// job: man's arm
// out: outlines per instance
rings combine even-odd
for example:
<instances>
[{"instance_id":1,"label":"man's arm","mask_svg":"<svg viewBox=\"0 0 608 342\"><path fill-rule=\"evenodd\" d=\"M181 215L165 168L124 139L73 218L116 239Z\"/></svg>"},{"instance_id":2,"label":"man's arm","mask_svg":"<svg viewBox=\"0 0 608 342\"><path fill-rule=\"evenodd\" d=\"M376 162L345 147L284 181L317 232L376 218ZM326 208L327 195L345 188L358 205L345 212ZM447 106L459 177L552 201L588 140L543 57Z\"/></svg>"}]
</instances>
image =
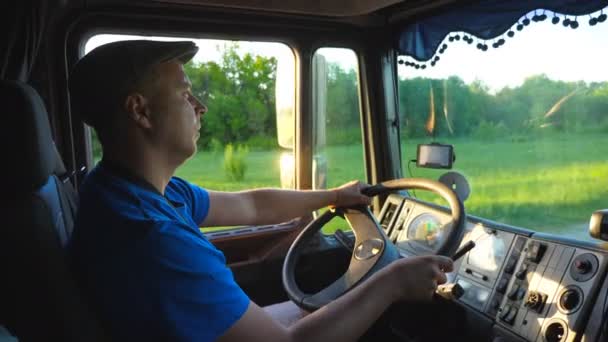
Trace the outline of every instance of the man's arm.
<instances>
[{"instance_id":1,"label":"man's arm","mask_svg":"<svg viewBox=\"0 0 608 342\"><path fill-rule=\"evenodd\" d=\"M452 271L452 263L449 258L438 256L428 256L415 258L401 259L388 266L343 296L322 308L308 315L293 325L287 328L276 322L262 309L251 301L246 313L218 340L222 342L243 341L283 341L288 342L311 341L354 341L362 335L390 304L397 300L429 300L432 296L437 284L446 282L444 271Z\"/></svg>"},{"instance_id":2,"label":"man's arm","mask_svg":"<svg viewBox=\"0 0 608 342\"><path fill-rule=\"evenodd\" d=\"M218 226L251 225L276 224L306 215L317 209L331 205L338 206L347 206L359 204L369 204L370 200L367 196L362 195L361 190L367 185L354 181L337 188L326 190L307 190L303 191L275 189L260 189L237 192L221 192L209 191L210 208L208 214L204 221L198 224L205 227Z\"/></svg>"}]
</instances>

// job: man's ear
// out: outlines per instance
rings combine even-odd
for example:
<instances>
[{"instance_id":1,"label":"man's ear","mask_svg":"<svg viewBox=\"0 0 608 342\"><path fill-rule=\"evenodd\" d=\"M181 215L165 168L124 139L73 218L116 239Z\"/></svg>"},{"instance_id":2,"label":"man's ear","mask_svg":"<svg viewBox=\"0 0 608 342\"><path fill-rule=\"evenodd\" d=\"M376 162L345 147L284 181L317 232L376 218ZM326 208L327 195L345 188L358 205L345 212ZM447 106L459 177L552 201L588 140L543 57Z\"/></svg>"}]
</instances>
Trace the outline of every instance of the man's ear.
<instances>
[{"instance_id":1,"label":"man's ear","mask_svg":"<svg viewBox=\"0 0 608 342\"><path fill-rule=\"evenodd\" d=\"M134 120L136 124L144 128L152 128L151 112L149 100L143 95L139 93L130 93L126 98L124 104L124 108L130 119Z\"/></svg>"}]
</instances>

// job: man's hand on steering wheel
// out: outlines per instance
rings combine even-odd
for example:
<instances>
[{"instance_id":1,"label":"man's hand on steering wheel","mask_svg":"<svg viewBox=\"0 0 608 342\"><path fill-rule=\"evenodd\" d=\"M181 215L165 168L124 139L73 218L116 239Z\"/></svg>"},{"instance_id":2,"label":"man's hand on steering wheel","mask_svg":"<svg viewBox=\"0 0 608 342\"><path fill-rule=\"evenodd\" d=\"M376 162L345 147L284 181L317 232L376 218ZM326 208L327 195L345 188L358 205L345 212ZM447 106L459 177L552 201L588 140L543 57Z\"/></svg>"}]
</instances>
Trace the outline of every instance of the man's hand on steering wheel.
<instances>
[{"instance_id":1,"label":"man's hand on steering wheel","mask_svg":"<svg viewBox=\"0 0 608 342\"><path fill-rule=\"evenodd\" d=\"M363 183L359 181L352 181L339 187L331 189L334 194L334 199L331 207L349 207L359 205L370 205L372 198L362 194L362 190L371 187L367 184Z\"/></svg>"}]
</instances>

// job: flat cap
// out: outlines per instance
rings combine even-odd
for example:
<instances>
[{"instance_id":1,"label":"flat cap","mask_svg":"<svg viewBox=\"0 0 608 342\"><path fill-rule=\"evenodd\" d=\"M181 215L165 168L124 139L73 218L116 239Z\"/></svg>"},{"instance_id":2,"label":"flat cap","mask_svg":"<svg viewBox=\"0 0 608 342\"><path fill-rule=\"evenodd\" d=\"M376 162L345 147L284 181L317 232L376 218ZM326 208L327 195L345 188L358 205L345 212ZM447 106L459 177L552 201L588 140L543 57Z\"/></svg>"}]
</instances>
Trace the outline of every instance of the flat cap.
<instances>
[{"instance_id":1,"label":"flat cap","mask_svg":"<svg viewBox=\"0 0 608 342\"><path fill-rule=\"evenodd\" d=\"M189 62L199 49L192 41L178 41L174 42L147 40L129 40L114 42L97 47L78 61L73 68L68 79L72 112L79 116L86 123L96 128L108 114L108 111L115 109L121 98L127 95L128 87L138 81L154 66L161 63L176 59L184 63Z\"/></svg>"}]
</instances>

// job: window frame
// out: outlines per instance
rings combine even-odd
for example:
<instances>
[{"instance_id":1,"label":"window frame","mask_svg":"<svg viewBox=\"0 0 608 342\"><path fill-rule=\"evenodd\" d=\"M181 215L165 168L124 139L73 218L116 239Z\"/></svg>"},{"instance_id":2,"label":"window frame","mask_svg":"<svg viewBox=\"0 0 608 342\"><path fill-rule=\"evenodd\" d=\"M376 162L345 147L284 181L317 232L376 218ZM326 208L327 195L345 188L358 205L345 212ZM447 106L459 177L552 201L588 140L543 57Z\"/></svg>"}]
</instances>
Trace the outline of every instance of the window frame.
<instances>
[{"instance_id":1,"label":"window frame","mask_svg":"<svg viewBox=\"0 0 608 342\"><path fill-rule=\"evenodd\" d=\"M370 146L377 150L379 144L374 144L371 134L368 130L369 122L377 120L370 114L369 98L365 84L370 83L362 77L368 67L363 51L372 50L376 48L364 49L352 39L352 27L338 23L323 23L323 25L312 25L310 20L304 20L308 26L304 28L296 22L286 22L284 18L278 18L267 15L269 22L262 23L261 14L256 21L249 16L243 16L243 24L237 27L233 25L234 17L218 19L213 17L213 11L203 11L203 16L166 14L160 24L158 16L145 13L127 16L121 16L107 12L94 12L79 16L69 27L66 42L66 70L70 70L77 60L87 40L96 34L112 34L185 37L199 39L220 39L276 42L285 44L292 49L295 57L296 71L296 108L295 112L296 122L295 142L296 174L296 189L312 189L312 145L313 139L311 78L312 52L321 47L329 46L352 49L357 56L359 66L361 113L366 120L362 120L362 131L365 147L364 151L367 182L374 182L377 178L372 170L374 164ZM75 164L90 169L92 162L90 154L90 134L84 124L79 125L70 113ZM321 41L313 41L310 37L323 37ZM208 27L205 23L213 23ZM204 27L200 32L198 27ZM148 27L155 27L154 31ZM282 28L276 31L277 26Z\"/></svg>"}]
</instances>

